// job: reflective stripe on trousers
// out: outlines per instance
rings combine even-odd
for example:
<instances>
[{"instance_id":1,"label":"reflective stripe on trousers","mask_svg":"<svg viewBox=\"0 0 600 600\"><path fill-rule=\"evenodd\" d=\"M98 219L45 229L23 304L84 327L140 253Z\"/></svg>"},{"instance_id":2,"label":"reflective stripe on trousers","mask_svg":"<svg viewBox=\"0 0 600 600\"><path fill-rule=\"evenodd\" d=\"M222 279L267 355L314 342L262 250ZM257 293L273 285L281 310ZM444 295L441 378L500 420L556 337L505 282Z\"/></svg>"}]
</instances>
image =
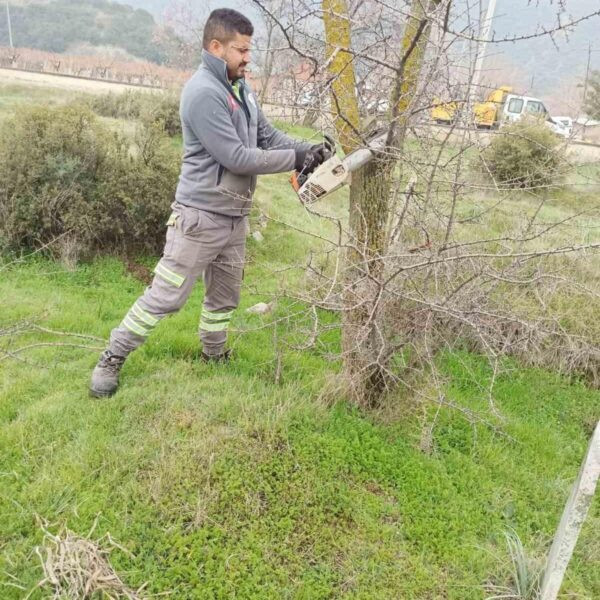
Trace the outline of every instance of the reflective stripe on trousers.
<instances>
[{"instance_id":1,"label":"reflective stripe on trousers","mask_svg":"<svg viewBox=\"0 0 600 600\"><path fill-rule=\"evenodd\" d=\"M244 264L247 217L232 217L210 213L174 203L172 213L169 219L163 256L155 267L153 281L131 307L121 323L111 333L109 349L117 355L125 356L142 344L163 318L178 311L185 303L199 277L204 276L205 293L199 328L199 333L204 352L208 354L219 354L223 352L232 316L239 303Z\"/></svg>"}]
</instances>

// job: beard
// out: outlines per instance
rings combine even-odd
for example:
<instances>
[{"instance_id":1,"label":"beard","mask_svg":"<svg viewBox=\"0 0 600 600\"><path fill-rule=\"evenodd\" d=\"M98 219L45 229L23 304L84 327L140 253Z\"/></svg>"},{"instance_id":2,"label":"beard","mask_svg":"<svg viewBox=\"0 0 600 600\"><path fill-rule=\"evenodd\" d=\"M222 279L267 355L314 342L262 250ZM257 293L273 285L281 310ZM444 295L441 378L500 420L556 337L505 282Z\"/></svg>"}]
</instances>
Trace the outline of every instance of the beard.
<instances>
[{"instance_id":1,"label":"beard","mask_svg":"<svg viewBox=\"0 0 600 600\"><path fill-rule=\"evenodd\" d=\"M247 63L243 63L245 64L239 64L237 68L233 69L232 68L232 72L228 72L229 77L232 82L245 77L245 72L241 73L240 74L240 70L244 70L245 71L247 67Z\"/></svg>"}]
</instances>

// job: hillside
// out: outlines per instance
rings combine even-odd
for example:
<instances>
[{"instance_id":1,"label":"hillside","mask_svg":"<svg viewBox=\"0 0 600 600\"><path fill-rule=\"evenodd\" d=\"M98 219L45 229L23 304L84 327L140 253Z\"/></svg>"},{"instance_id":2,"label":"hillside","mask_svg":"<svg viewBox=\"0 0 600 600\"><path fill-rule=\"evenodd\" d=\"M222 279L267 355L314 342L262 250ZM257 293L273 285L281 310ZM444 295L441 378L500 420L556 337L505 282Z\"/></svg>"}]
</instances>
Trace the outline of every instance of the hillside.
<instances>
[{"instance_id":1,"label":"hillside","mask_svg":"<svg viewBox=\"0 0 600 600\"><path fill-rule=\"evenodd\" d=\"M600 46L598 42L598 31L600 27L600 17L595 17L578 24L572 31L559 33L551 39L549 35L513 43L503 43L490 48L489 54L500 55L512 65L522 71L530 85L528 91L540 95L553 95L561 85L575 85L584 79L588 54L588 45L592 48L590 68L600 68ZM549 29L556 26L557 1L543 0L536 3L523 0L507 0L498 3L493 28L497 38L526 35L535 32L539 25ZM600 6L597 0L567 0L566 4L568 12L560 18L563 23L598 10Z\"/></svg>"},{"instance_id":2,"label":"hillside","mask_svg":"<svg viewBox=\"0 0 600 600\"><path fill-rule=\"evenodd\" d=\"M194 9L202 14L207 13L214 9L226 7L235 9L241 11L257 23L260 13L250 2L244 2L241 0L205 0L202 2L190 2ZM162 19L166 11L175 4L172 0L121 0L122 3L137 8L141 8L148 11L153 14L154 18L158 21Z\"/></svg>"},{"instance_id":3,"label":"hillside","mask_svg":"<svg viewBox=\"0 0 600 600\"><path fill-rule=\"evenodd\" d=\"M162 52L152 40L156 26L153 16L148 11L105 0L53 0L49 2L29 2L11 6L12 35L14 46L24 47L62 53L82 44L87 45L121 49L136 57L158 62L163 62ZM9 39L6 18L1 18L0 23L0 46L9 46Z\"/></svg>"},{"instance_id":4,"label":"hillside","mask_svg":"<svg viewBox=\"0 0 600 600\"><path fill-rule=\"evenodd\" d=\"M166 60L163 51L153 41L153 34L157 24L173 4L170 0L123 0L119 3L102 0L12 0L11 5L14 44L18 46L29 47L64 53L81 43L122 48L133 56L159 62ZM525 40L515 43L501 43L488 47L488 58L485 63L486 77L496 83L509 83L522 92L541 96L552 105L552 99L563 100L567 89L572 91L585 75L589 46L591 68L600 68L600 47L594 48L595 33L600 25L600 16L581 23L571 31L561 33L551 38L547 36ZM531 2L523 0L506 0L498 4L492 29L497 39L531 34L541 26L550 29L556 25L557 3L550 0ZM236 0L212 0L195 6L196 13L204 15L211 9L226 6L239 9L250 17L260 32L261 22L259 13L254 7ZM566 0L567 11L562 18L563 22L598 10L597 0ZM5 19L0 19L0 45L8 45L8 33ZM457 15L461 11L460 1L455 4Z\"/></svg>"},{"instance_id":5,"label":"hillside","mask_svg":"<svg viewBox=\"0 0 600 600\"><path fill-rule=\"evenodd\" d=\"M489 59L485 65L489 79L498 71L500 65L507 74L517 71L519 78L515 85L524 91L551 98L563 81L574 87L585 75L588 45L592 44L591 67L600 68L600 46L597 41L597 32L600 27L600 17L596 17L580 24L571 31L557 35L552 39L548 36L511 43L496 44L488 48ZM492 28L497 39L534 33L540 25L550 30L556 24L557 0L539 0L535 2L524 0L504 0L497 4L496 14ZM598 0L566 0L567 13L560 18L564 22L598 10ZM260 29L260 18L253 6L235 0L203 3L200 10L204 13L210 8L229 6L242 11L253 20L256 26ZM131 6L147 8L158 21L162 18L167 7L171 4L170 0L122 0ZM461 14L466 0L460 0L454 3L456 15ZM407 4L404 0L398 4Z\"/></svg>"}]
</instances>

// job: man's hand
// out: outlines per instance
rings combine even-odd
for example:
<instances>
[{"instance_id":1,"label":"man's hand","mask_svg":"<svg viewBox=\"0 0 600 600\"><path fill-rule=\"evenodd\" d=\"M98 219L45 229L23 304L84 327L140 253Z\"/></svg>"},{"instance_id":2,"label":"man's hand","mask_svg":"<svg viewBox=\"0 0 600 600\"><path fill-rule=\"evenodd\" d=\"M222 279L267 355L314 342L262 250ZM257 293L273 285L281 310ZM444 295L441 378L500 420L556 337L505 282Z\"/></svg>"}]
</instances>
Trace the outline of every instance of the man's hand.
<instances>
[{"instance_id":1,"label":"man's hand","mask_svg":"<svg viewBox=\"0 0 600 600\"><path fill-rule=\"evenodd\" d=\"M296 150L295 170L302 175L307 176L315 170L315 169L332 156L332 149L329 141L328 141L314 145L309 150Z\"/></svg>"}]
</instances>

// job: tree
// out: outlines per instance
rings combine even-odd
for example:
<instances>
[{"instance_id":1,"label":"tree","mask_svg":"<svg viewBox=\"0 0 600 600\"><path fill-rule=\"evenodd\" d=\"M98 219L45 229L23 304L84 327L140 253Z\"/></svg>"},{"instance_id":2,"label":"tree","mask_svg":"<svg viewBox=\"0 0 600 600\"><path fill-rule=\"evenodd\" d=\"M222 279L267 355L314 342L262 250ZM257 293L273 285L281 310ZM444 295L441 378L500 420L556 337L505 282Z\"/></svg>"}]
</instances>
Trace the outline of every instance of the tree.
<instances>
[{"instance_id":1,"label":"tree","mask_svg":"<svg viewBox=\"0 0 600 600\"><path fill-rule=\"evenodd\" d=\"M526 188L529 206L520 213L509 208L513 192L487 169L485 179L472 166L484 157L485 138L467 128L436 129L427 120L433 97L441 90L457 89L465 100L459 110L469 111L474 77L475 49L480 42L481 18L475 6L457 6L449 0L407 0L398 4L374 0L322 0L322 11L314 11L314 4L296 0L288 17L277 22L287 43L301 58L311 62L314 74L328 74L324 88L329 98L319 98L323 128L335 131L344 152L362 146L376 124L386 133L386 146L371 163L352 175L348 221L328 215L325 206L308 206L310 212L335 222L339 233L322 263L336 265L328 270L311 257L304 268L312 278L312 287L292 293L312 308L307 310L309 344L316 344L322 324L317 308L340 312L344 382L358 404L373 406L396 381L409 386L419 372L433 382L440 403L445 396L437 363L438 351L464 346L487 354L495 375L505 353L534 364L543 364L568 372L581 372L598 381L599 354L585 328L566 331L561 324L565 314L546 314L558 289L550 284L562 261L599 249L598 243L583 236L558 247L552 234L580 217L573 215L554 221L543 215L551 196L552 186L535 182ZM364 98L384 103L388 112L368 116ZM550 35L576 23L559 20L557 26L522 36ZM508 36L489 43L519 42L519 36ZM493 226L494 217L504 224L499 233ZM578 285L564 277L564 286ZM490 407L494 408L490 387ZM528 136L527 128L518 135ZM486 227L473 226L486 221Z\"/></svg>"},{"instance_id":2,"label":"tree","mask_svg":"<svg viewBox=\"0 0 600 600\"><path fill-rule=\"evenodd\" d=\"M164 12L164 18L163 22L156 32L155 39L165 53L167 63L171 66L183 69L197 68L201 61L203 25L208 15L208 8L204 6L200 8L193 6L189 0L171 0Z\"/></svg>"},{"instance_id":3,"label":"tree","mask_svg":"<svg viewBox=\"0 0 600 600\"><path fill-rule=\"evenodd\" d=\"M261 83L260 87L259 98L261 104L265 102L270 89L270 85L278 54L281 54L282 36L280 31L274 19L268 18L264 21L265 29L264 34L255 37L260 49L255 54L253 60L258 66L260 70L260 79ZM286 3L281 0L266 0L265 7L275 18L280 19L283 15L286 8Z\"/></svg>"},{"instance_id":4,"label":"tree","mask_svg":"<svg viewBox=\"0 0 600 600\"><path fill-rule=\"evenodd\" d=\"M387 152L353 175L350 193L350 219L351 243L348 249L344 303L343 344L345 370L353 394L362 402L373 403L385 389L387 363L393 348L384 334L380 317L387 237L386 228L389 219L393 169L396 164L395 158L402 150L406 134L408 108L416 93L417 84L430 30L430 21L425 8L436 9L441 1L413 0L400 45L398 65L389 65L393 75L393 87L390 96L390 124L388 134ZM324 21L327 44L326 60L334 80L331 87L332 105L336 117L335 125L344 150L349 152L360 143L361 128L356 90L356 79L354 70L349 10L345 0L323 0Z\"/></svg>"},{"instance_id":5,"label":"tree","mask_svg":"<svg viewBox=\"0 0 600 600\"><path fill-rule=\"evenodd\" d=\"M590 118L600 120L600 71L595 70L590 75L587 84L587 89L584 107L587 114Z\"/></svg>"}]
</instances>

